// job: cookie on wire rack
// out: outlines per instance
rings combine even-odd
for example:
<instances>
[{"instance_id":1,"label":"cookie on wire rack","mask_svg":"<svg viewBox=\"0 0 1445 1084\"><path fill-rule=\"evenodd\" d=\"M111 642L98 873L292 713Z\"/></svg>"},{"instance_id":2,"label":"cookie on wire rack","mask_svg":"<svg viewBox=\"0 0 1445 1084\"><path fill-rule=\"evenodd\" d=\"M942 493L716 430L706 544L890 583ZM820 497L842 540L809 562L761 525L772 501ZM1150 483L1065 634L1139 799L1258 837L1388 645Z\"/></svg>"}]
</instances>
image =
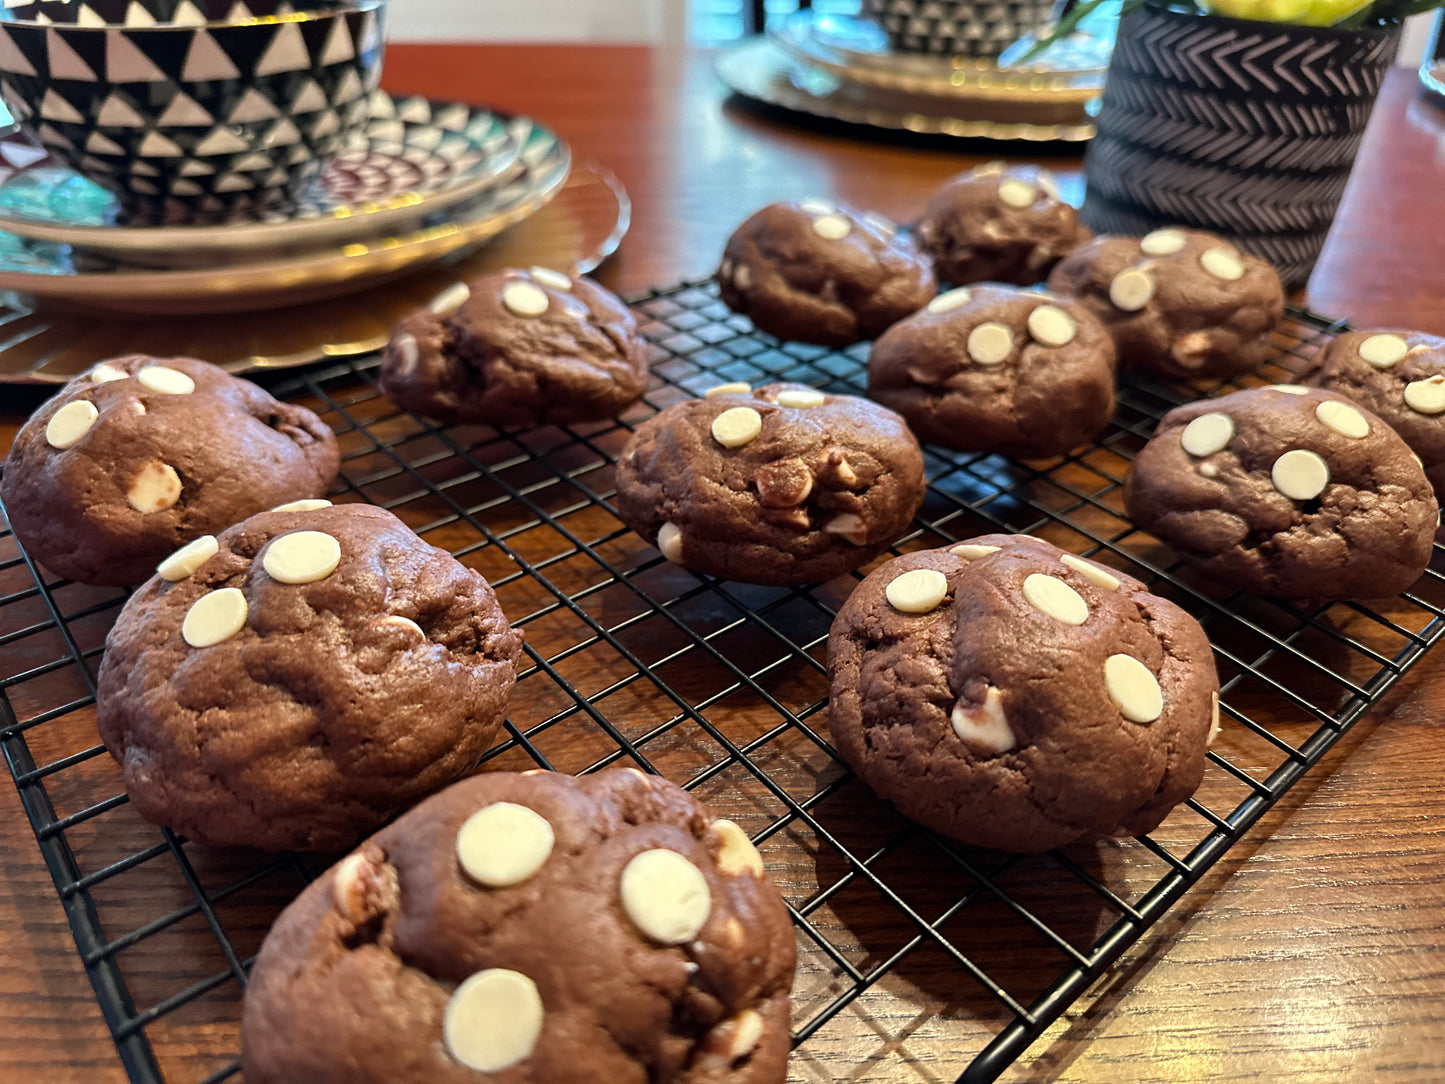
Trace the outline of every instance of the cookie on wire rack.
<instances>
[{"instance_id":1,"label":"cookie on wire rack","mask_svg":"<svg viewBox=\"0 0 1445 1084\"><path fill-rule=\"evenodd\" d=\"M618 516L675 564L724 579L767 585L820 583L864 565L898 539L907 529L925 494L922 451L901 417L885 407L858 397L827 393L799 384L783 383L752 389L746 384L719 385L700 398L674 404L636 428L619 458L616 469Z\"/></svg>"},{"instance_id":2,"label":"cookie on wire rack","mask_svg":"<svg viewBox=\"0 0 1445 1084\"><path fill-rule=\"evenodd\" d=\"M324 494L337 474L340 454L334 433L315 413L301 406L276 400L262 388L201 360L133 355L102 362L68 383L23 425L12 446L3 472L3 498L15 535L28 552L51 571L82 583L121 586L140 584L153 574L156 564L181 545L278 504Z\"/></svg>"},{"instance_id":3,"label":"cookie on wire rack","mask_svg":"<svg viewBox=\"0 0 1445 1084\"><path fill-rule=\"evenodd\" d=\"M1187 404L1168 412L1131 466L1124 493L1128 515L1137 526L1159 538L1218 585L1308 602L1384 598L1408 589L1429 564L1440 510L1423 466L1399 435L1377 416L1333 392L1296 385L1272 385Z\"/></svg>"},{"instance_id":4,"label":"cookie on wire rack","mask_svg":"<svg viewBox=\"0 0 1445 1084\"><path fill-rule=\"evenodd\" d=\"M782 1084L789 1051L789 997L797 949L787 911L748 835L670 782L625 767L576 778L549 772L487 773L457 784L400 818L319 877L280 916L264 942L247 986L242 1023L242 1064L249 1084L312 1081L389 1084L402 1081L656 1082L660 1084Z\"/></svg>"},{"instance_id":5,"label":"cookie on wire rack","mask_svg":"<svg viewBox=\"0 0 1445 1084\"><path fill-rule=\"evenodd\" d=\"M590 280L543 267L507 269L454 285L398 326L383 354L380 379L382 391L403 408L450 424L465 423L518 426L613 419L640 397L647 380L646 350L630 309L615 295Z\"/></svg>"},{"instance_id":6,"label":"cookie on wire rack","mask_svg":"<svg viewBox=\"0 0 1445 1084\"><path fill-rule=\"evenodd\" d=\"M97 689L97 723L101 738L123 769L127 793L141 815L204 844L330 852L350 845L399 811L456 780L475 765L500 728L522 643L481 575L423 541L390 512L368 505L305 501L252 517L219 535L199 538L163 562L156 576L131 596L108 636Z\"/></svg>"},{"instance_id":7,"label":"cookie on wire rack","mask_svg":"<svg viewBox=\"0 0 1445 1084\"><path fill-rule=\"evenodd\" d=\"M828 636L829 730L842 757L874 791L915 821L967 845L1036 853L1087 838L1148 833L1196 790L1202 778L1206 750L1218 725L1218 680L1209 644L1199 622L1131 577L1023 535L988 535L946 548L910 553L883 564L864 579L839 611Z\"/></svg>"}]
</instances>

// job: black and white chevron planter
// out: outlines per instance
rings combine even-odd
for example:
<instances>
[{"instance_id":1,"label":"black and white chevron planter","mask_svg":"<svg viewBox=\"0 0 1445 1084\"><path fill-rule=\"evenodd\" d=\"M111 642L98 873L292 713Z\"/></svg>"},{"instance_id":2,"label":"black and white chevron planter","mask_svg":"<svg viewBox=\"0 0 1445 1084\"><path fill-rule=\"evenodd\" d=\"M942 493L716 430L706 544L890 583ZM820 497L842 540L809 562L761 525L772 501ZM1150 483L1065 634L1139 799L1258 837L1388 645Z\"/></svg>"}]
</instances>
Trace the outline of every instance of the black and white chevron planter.
<instances>
[{"instance_id":1,"label":"black and white chevron planter","mask_svg":"<svg viewBox=\"0 0 1445 1084\"><path fill-rule=\"evenodd\" d=\"M1214 231L1275 264L1288 287L1302 286L1310 274L1335 214L1383 78L1395 59L1400 30L1354 31L1284 25L1145 9L1123 17L1098 117L1098 134L1087 152L1084 220L1097 232L1139 235L1163 225L1180 224Z\"/></svg>"}]
</instances>

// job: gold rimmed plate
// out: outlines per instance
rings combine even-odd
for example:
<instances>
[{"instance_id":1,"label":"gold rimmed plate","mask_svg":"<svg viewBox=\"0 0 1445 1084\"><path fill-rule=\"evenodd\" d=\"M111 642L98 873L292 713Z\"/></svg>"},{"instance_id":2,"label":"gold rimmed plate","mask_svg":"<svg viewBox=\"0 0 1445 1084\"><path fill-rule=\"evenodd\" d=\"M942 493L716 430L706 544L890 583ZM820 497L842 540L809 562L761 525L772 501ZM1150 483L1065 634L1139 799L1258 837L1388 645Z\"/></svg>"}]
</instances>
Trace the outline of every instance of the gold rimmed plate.
<instances>
[{"instance_id":1,"label":"gold rimmed plate","mask_svg":"<svg viewBox=\"0 0 1445 1084\"><path fill-rule=\"evenodd\" d=\"M179 270L150 270L54 244L0 233L0 289L132 315L148 314L177 315L255 311L342 295L476 246L532 214L547 203L565 183L572 163L569 149L550 129L528 121L518 158L504 180L473 201L453 209L441 221L404 233L311 250L297 257Z\"/></svg>"},{"instance_id":2,"label":"gold rimmed plate","mask_svg":"<svg viewBox=\"0 0 1445 1084\"><path fill-rule=\"evenodd\" d=\"M1092 138L1096 130L1087 113L1088 100L1030 96L1014 102L912 95L850 83L814 66L795 61L773 40L759 37L721 55L714 66L719 78L738 95L776 107L812 116L887 130L1000 141L1081 142Z\"/></svg>"},{"instance_id":3,"label":"gold rimmed plate","mask_svg":"<svg viewBox=\"0 0 1445 1084\"><path fill-rule=\"evenodd\" d=\"M1009 62L1009 57L1025 52L1032 39L1010 48L998 62L986 59L901 53L891 50L882 31L865 20L803 11L783 21L769 33L781 50L797 63L817 69L845 83L880 92L987 103L1021 104L1070 110L1081 115L1083 106L1101 94L1112 43L1082 35L1055 45L1035 62Z\"/></svg>"},{"instance_id":4,"label":"gold rimmed plate","mask_svg":"<svg viewBox=\"0 0 1445 1084\"><path fill-rule=\"evenodd\" d=\"M595 164L576 168L550 202L476 251L459 253L419 272L347 296L312 302L283 304L259 318L251 314L195 316L139 321L47 303L38 307L22 298L0 295L0 384L60 384L101 360L128 353L205 358L235 373L285 369L329 359L365 354L382 348L398 321L457 282L509 266L542 265L578 273L590 271L615 250L630 225L630 198L615 177Z\"/></svg>"},{"instance_id":5,"label":"gold rimmed plate","mask_svg":"<svg viewBox=\"0 0 1445 1084\"><path fill-rule=\"evenodd\" d=\"M0 140L0 229L33 240L73 246L89 254L158 267L203 267L227 259L262 259L409 229L456 206L474 200L507 177L533 128L530 121L459 103L437 102L421 97L395 98L378 90L370 99L371 118L304 193L252 219L207 225L175 225L127 217L113 194L57 162L20 131Z\"/></svg>"}]
</instances>

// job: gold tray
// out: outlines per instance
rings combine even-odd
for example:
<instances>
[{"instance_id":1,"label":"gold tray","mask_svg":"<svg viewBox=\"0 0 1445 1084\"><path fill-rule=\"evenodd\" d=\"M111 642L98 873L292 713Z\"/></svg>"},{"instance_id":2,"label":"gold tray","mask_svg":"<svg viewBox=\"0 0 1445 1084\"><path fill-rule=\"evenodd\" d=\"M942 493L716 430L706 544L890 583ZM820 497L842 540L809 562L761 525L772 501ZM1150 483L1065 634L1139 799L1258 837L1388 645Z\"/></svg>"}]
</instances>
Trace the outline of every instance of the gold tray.
<instances>
[{"instance_id":1,"label":"gold tray","mask_svg":"<svg viewBox=\"0 0 1445 1084\"><path fill-rule=\"evenodd\" d=\"M827 119L889 130L1000 141L1081 142L1092 138L1096 130L1086 109L1098 91L1086 95L1022 94L1004 98L945 98L888 91L843 80L815 66L797 63L774 40L754 39L719 56L714 67L722 81L737 94L772 106Z\"/></svg>"},{"instance_id":2,"label":"gold tray","mask_svg":"<svg viewBox=\"0 0 1445 1084\"><path fill-rule=\"evenodd\" d=\"M103 359L133 352L162 356L184 355L202 357L238 374L287 368L380 350L398 321L457 281L507 266L540 264L581 273L592 270L617 248L631 223L631 202L616 177L594 163L576 168L547 205L478 249L380 287L321 302L289 305L261 314L132 320L55 303L36 304L12 295L0 295L0 384L60 384Z\"/></svg>"}]
</instances>

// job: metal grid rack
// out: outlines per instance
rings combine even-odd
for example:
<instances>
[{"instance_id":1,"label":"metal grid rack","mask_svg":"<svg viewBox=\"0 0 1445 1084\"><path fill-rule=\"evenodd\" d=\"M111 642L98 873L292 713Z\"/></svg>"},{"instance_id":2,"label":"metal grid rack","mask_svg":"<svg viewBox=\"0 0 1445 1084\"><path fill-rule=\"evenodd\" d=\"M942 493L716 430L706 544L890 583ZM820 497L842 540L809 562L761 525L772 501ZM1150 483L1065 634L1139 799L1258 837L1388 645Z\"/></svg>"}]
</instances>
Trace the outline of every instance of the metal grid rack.
<instances>
[{"instance_id":1,"label":"metal grid rack","mask_svg":"<svg viewBox=\"0 0 1445 1084\"><path fill-rule=\"evenodd\" d=\"M773 341L724 308L705 281L634 299L653 352L654 381L644 400L620 421L506 433L479 426L439 428L394 408L376 389L375 360L343 363L274 382L276 392L313 406L338 432L345 456L338 498L377 502L487 576L529 644L503 739L487 756L488 767L583 771L626 760L682 783L752 832L797 924L800 961L794 993L794 1080L993 1080L1289 789L1442 634L1445 578L1431 570L1411 592L1375 609L1347 602L1311 610L1216 589L1124 519L1120 489L1130 459L1171 405L1229 387L1181 388L1135 380L1123 385L1115 424L1094 444L1070 456L1031 464L928 448L929 497L898 553L1000 529L1032 533L1141 577L1197 615L1210 634L1221 673L1225 725L1199 792L1147 839L1081 845L1034 857L965 849L906 822L849 775L828 743L824 651L827 629L853 578L811 588L760 588L705 579L668 564L620 524L612 508L612 465L634 426L657 410L721 381L786 379L862 394L866 346L835 352ZM136 817L94 732L94 676L104 638L125 594L44 578L7 532L0 539L0 742L125 1068L135 1081L218 1081L238 1074L236 1038L245 973L271 920L325 861L202 848ZM1278 354L1252 382L1285 382L1340 326L1296 310L1278 335Z\"/></svg>"}]
</instances>

